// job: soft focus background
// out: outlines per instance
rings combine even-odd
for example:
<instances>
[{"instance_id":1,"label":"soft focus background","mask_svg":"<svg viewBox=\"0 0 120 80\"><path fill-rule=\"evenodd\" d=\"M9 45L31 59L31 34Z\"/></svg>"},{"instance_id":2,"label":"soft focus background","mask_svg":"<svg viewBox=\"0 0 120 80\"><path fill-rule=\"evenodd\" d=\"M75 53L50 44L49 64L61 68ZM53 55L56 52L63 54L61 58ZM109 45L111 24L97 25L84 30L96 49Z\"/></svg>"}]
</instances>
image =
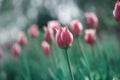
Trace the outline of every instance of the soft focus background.
<instances>
[{"instance_id":1,"label":"soft focus background","mask_svg":"<svg viewBox=\"0 0 120 80\"><path fill-rule=\"evenodd\" d=\"M43 26L46 26L48 21L53 20L57 20L63 25L69 24L73 19L79 19L82 23L85 30L86 27L86 21L84 15L85 12L95 12L99 20L99 25L97 31L97 41L93 48L89 45L86 44L84 40L84 36L81 37L81 41L87 57L89 64L89 66L85 63L81 50L79 47L78 41L74 40L72 47L67 51L70 55L71 62L75 80L116 80L120 80L120 28L120 24L116 22L113 15L113 11L116 0L0 0L0 48L2 48L4 55L0 60L0 80L70 80L70 76L66 61L66 58L64 54L64 50L59 48L55 43L55 40L51 46L55 58L55 62L53 61L52 56L53 55L45 55L41 47L41 43L44 38L44 33ZM28 40L28 44L26 46L22 47L22 52L20 56L18 58L18 62L15 62L14 58L11 51L11 45L15 42L16 42L18 34L21 31L25 31ZM40 36L38 38L34 39L30 38L28 34L28 29L31 24L37 24L39 27L40 32ZM23 59L24 54L28 55ZM94 56L92 55L93 51L95 52ZM22 61L25 60L25 62ZM91 78L92 75L92 79Z\"/></svg>"}]
</instances>

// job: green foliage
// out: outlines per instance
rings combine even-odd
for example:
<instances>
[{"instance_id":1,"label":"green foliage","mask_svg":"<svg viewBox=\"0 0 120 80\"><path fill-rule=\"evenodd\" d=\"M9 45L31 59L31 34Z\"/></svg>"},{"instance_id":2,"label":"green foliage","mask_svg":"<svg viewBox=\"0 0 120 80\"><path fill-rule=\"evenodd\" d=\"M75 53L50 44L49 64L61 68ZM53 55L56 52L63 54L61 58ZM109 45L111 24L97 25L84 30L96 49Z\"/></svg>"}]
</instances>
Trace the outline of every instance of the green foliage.
<instances>
[{"instance_id":1,"label":"green foliage","mask_svg":"<svg viewBox=\"0 0 120 80\"><path fill-rule=\"evenodd\" d=\"M51 43L52 53L51 55L45 55L42 50L41 43L44 37L43 32L40 32L40 37L39 37L35 39L31 39L27 34L28 43L26 46L22 47L22 52L20 56L15 60L11 52L8 55L8 59L7 61L3 61L4 63L1 67L1 63L0 65L0 80L70 80L70 75L64 50L59 48L54 41ZM75 80L89 80L87 79L94 80L114 80L112 79L119 80L120 78L120 43L114 34L112 35L108 33L100 33L102 37L100 39L98 36L96 44L92 46L86 44L82 36L80 39L79 39L75 37L74 40L72 47L68 49L68 53L69 53L72 70L74 77ZM113 0L75 0L79 7L83 12L88 10L92 12L92 9L88 9L92 6L87 5L87 10L85 9L87 4L93 5L94 8L95 6L95 11L99 19L99 29L114 29L110 27L118 26L118 25L115 20L112 13L114 7L114 3ZM47 22L47 21L53 19L49 12L45 7L41 7L40 10L37 8L35 9L38 9L38 13L36 21L32 20L30 24L35 23L36 23L41 27L45 26ZM13 9L12 1L8 0L3 0L2 4L0 8L1 14L5 12L9 11ZM21 11L24 15L25 18L27 14L27 11L30 7L30 2L29 0L25 0L22 4ZM5 25L9 25L8 22L5 22ZM28 28L27 26L25 30L27 33ZM13 21L15 24L14 19L13 19L9 21ZM29 22L25 24L29 25ZM6 15L3 17L6 18Z\"/></svg>"},{"instance_id":2,"label":"green foliage","mask_svg":"<svg viewBox=\"0 0 120 80\"><path fill-rule=\"evenodd\" d=\"M12 54L9 54L8 61L7 60L4 64L4 67L1 67L0 74L0 79L3 80L70 80L70 74L68 68L67 62L64 50L59 48L55 43L54 41L51 46L52 50L53 53L50 55L46 55L44 54L40 45L41 42L43 38L43 34L41 33L40 37L36 39L31 39L28 35L28 44L22 48L22 52L17 61L16 62ZM113 78L118 79L120 79L120 68L119 70L120 64L119 65L120 60L119 47L117 39L114 34L109 36L108 34L104 33L104 36L102 33L102 39L97 38L97 42L95 45L91 46L86 44L82 37L80 39L76 37L74 38L74 42L71 48L68 49L68 53L69 53L72 70L74 77L75 80L87 80L87 78L91 80L112 80ZM53 59L53 58L55 58L55 63ZM80 41L80 45L79 43Z\"/></svg>"}]
</instances>

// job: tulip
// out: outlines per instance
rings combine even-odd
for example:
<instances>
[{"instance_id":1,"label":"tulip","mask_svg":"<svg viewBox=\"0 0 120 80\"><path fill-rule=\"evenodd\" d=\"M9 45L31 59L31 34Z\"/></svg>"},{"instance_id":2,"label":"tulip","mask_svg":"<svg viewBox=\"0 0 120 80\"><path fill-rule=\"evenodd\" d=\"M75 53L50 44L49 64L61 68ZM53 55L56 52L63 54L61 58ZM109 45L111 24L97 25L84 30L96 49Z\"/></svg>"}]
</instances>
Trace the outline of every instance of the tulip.
<instances>
[{"instance_id":1,"label":"tulip","mask_svg":"<svg viewBox=\"0 0 120 80\"><path fill-rule=\"evenodd\" d=\"M60 23L58 21L54 20L53 21L49 21L48 24L48 28L51 28L53 30L54 34L56 33L56 29L59 29Z\"/></svg>"},{"instance_id":2,"label":"tulip","mask_svg":"<svg viewBox=\"0 0 120 80\"><path fill-rule=\"evenodd\" d=\"M45 35L44 36L44 40L50 43L52 42L54 38L53 31L51 28L45 27L44 26Z\"/></svg>"},{"instance_id":3,"label":"tulip","mask_svg":"<svg viewBox=\"0 0 120 80\"><path fill-rule=\"evenodd\" d=\"M69 31L67 26L65 27L64 28L61 34L61 39L63 43L65 48L68 47L70 47L72 44L73 40L73 36L71 32Z\"/></svg>"},{"instance_id":4,"label":"tulip","mask_svg":"<svg viewBox=\"0 0 120 80\"><path fill-rule=\"evenodd\" d=\"M12 52L14 56L19 56L21 53L21 48L19 44L18 43L14 43L12 47Z\"/></svg>"},{"instance_id":5,"label":"tulip","mask_svg":"<svg viewBox=\"0 0 120 80\"><path fill-rule=\"evenodd\" d=\"M56 34L56 41L57 45L61 48L63 47L63 44L61 38L61 32L63 31L63 27L60 27Z\"/></svg>"},{"instance_id":6,"label":"tulip","mask_svg":"<svg viewBox=\"0 0 120 80\"><path fill-rule=\"evenodd\" d=\"M91 12L87 12L89 13L85 13L85 18L86 16L87 23L89 27L94 27L95 29L98 25L98 19L95 13Z\"/></svg>"},{"instance_id":7,"label":"tulip","mask_svg":"<svg viewBox=\"0 0 120 80\"><path fill-rule=\"evenodd\" d=\"M42 45L43 51L46 55L49 55L51 53L51 49L49 43L45 41L43 41L41 45Z\"/></svg>"},{"instance_id":8,"label":"tulip","mask_svg":"<svg viewBox=\"0 0 120 80\"><path fill-rule=\"evenodd\" d=\"M61 26L60 28L57 32L56 37L56 41L57 45L61 48L67 48L71 46L73 41L73 36L71 32L69 31L67 26L63 28Z\"/></svg>"},{"instance_id":9,"label":"tulip","mask_svg":"<svg viewBox=\"0 0 120 80\"><path fill-rule=\"evenodd\" d=\"M85 39L86 43L90 44L94 44L96 42L96 38L95 34L96 30L92 29L88 29L86 30L85 31Z\"/></svg>"},{"instance_id":10,"label":"tulip","mask_svg":"<svg viewBox=\"0 0 120 80\"><path fill-rule=\"evenodd\" d=\"M68 51L68 46L69 48L72 44L73 40L73 36L71 32L69 31L67 26L63 28L61 26L60 29L57 31L56 36L56 42L59 47L64 49L65 51L67 61L69 70L70 72L71 80L74 80L73 72L72 72L70 60L69 55L67 51Z\"/></svg>"},{"instance_id":11,"label":"tulip","mask_svg":"<svg viewBox=\"0 0 120 80\"><path fill-rule=\"evenodd\" d=\"M82 22L80 22L77 20L73 20L70 24L71 31L73 35L77 35L81 34L82 30L83 32L83 27L81 23Z\"/></svg>"},{"instance_id":12,"label":"tulip","mask_svg":"<svg viewBox=\"0 0 120 80\"><path fill-rule=\"evenodd\" d=\"M39 30L37 25L36 24L32 24L34 25L31 25L28 31L29 35L33 38L35 38L39 36Z\"/></svg>"},{"instance_id":13,"label":"tulip","mask_svg":"<svg viewBox=\"0 0 120 80\"><path fill-rule=\"evenodd\" d=\"M22 46L27 44L27 40L26 36L24 32L21 32L18 37L18 43Z\"/></svg>"},{"instance_id":14,"label":"tulip","mask_svg":"<svg viewBox=\"0 0 120 80\"><path fill-rule=\"evenodd\" d=\"M114 19L115 17L116 21L120 22L120 1L118 0L117 1L115 5L115 7L113 11Z\"/></svg>"}]
</instances>

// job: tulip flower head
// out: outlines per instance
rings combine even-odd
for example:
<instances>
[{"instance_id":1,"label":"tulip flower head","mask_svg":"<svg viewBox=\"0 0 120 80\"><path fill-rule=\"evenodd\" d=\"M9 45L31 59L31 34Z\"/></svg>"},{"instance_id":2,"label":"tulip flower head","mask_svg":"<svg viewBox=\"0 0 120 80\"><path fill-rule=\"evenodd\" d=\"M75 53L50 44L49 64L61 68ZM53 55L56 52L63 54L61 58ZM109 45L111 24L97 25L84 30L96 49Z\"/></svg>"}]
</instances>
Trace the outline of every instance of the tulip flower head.
<instances>
[{"instance_id":1,"label":"tulip flower head","mask_svg":"<svg viewBox=\"0 0 120 80\"><path fill-rule=\"evenodd\" d=\"M27 40L26 36L24 32L21 32L18 37L18 43L22 46L27 44Z\"/></svg>"},{"instance_id":2,"label":"tulip flower head","mask_svg":"<svg viewBox=\"0 0 120 80\"><path fill-rule=\"evenodd\" d=\"M63 44L61 38L61 32L63 31L63 27L60 27L56 34L56 41L57 45L61 48L63 47Z\"/></svg>"},{"instance_id":3,"label":"tulip flower head","mask_svg":"<svg viewBox=\"0 0 120 80\"><path fill-rule=\"evenodd\" d=\"M43 41L42 44L43 52L47 55L49 55L51 53L51 49L49 43L45 41Z\"/></svg>"},{"instance_id":4,"label":"tulip flower head","mask_svg":"<svg viewBox=\"0 0 120 80\"><path fill-rule=\"evenodd\" d=\"M61 48L67 48L71 46L73 41L73 36L71 32L69 31L67 26L63 28L61 26L60 28L57 32L56 37L56 41L57 45Z\"/></svg>"},{"instance_id":5,"label":"tulip flower head","mask_svg":"<svg viewBox=\"0 0 120 80\"><path fill-rule=\"evenodd\" d=\"M94 27L95 29L98 25L98 19L95 13L93 12L87 12L89 13L85 13L85 18L86 16L87 23L89 27Z\"/></svg>"},{"instance_id":6,"label":"tulip flower head","mask_svg":"<svg viewBox=\"0 0 120 80\"><path fill-rule=\"evenodd\" d=\"M21 53L21 48L19 44L18 43L14 43L12 47L12 52L14 56L19 56Z\"/></svg>"},{"instance_id":7,"label":"tulip flower head","mask_svg":"<svg viewBox=\"0 0 120 80\"><path fill-rule=\"evenodd\" d=\"M118 0L117 1L115 5L115 7L113 11L114 19L115 17L116 21L120 22L120 1Z\"/></svg>"},{"instance_id":8,"label":"tulip flower head","mask_svg":"<svg viewBox=\"0 0 120 80\"><path fill-rule=\"evenodd\" d=\"M83 32L83 27L81 23L77 20L73 20L70 24L71 31L73 35L77 35L81 34L82 30Z\"/></svg>"},{"instance_id":9,"label":"tulip flower head","mask_svg":"<svg viewBox=\"0 0 120 80\"><path fill-rule=\"evenodd\" d=\"M86 30L85 31L85 39L86 43L90 44L94 44L96 41L96 34L95 36L96 30L92 29L88 29Z\"/></svg>"},{"instance_id":10,"label":"tulip flower head","mask_svg":"<svg viewBox=\"0 0 120 80\"><path fill-rule=\"evenodd\" d=\"M51 42L52 42L54 38L53 31L51 28L45 27L44 26L45 35L44 36L44 40L50 43Z\"/></svg>"},{"instance_id":11,"label":"tulip flower head","mask_svg":"<svg viewBox=\"0 0 120 80\"><path fill-rule=\"evenodd\" d=\"M36 24L32 24L34 25L31 25L28 31L29 35L33 38L35 38L39 36L39 30L37 25Z\"/></svg>"},{"instance_id":12,"label":"tulip flower head","mask_svg":"<svg viewBox=\"0 0 120 80\"><path fill-rule=\"evenodd\" d=\"M54 34L56 33L56 29L59 29L60 23L58 21L54 20L53 21L49 21L48 24L48 28L51 28L53 30Z\"/></svg>"}]
</instances>

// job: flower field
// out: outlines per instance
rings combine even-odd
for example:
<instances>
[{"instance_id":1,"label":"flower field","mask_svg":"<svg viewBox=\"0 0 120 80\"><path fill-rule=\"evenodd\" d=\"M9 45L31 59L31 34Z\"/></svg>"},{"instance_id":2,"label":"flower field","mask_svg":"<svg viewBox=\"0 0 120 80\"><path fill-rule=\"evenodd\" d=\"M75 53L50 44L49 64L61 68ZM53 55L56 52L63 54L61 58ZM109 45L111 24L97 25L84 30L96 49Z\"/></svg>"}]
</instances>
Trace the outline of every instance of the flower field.
<instances>
[{"instance_id":1,"label":"flower field","mask_svg":"<svg viewBox=\"0 0 120 80\"><path fill-rule=\"evenodd\" d=\"M0 22L0 59L0 80L120 80L120 30L119 26L120 18L120 1L118 0L114 1L113 5L115 6L111 10L110 16L108 19L103 9L99 14L99 11L87 10L81 13L72 0L68 2L72 7L65 6L61 3L57 0L54 4L46 8L46 5L49 6L49 0L48 3L41 0L41 6L37 5L37 1L30 0L33 10L29 10L27 3L26 4L26 8L24 4L24 11L28 10L29 14L23 16L17 15L16 21L11 22L10 26L13 26L8 28L6 27L1 27L6 25ZM9 22L9 18L12 19L9 14L9 17L5 15L5 20L0 20L4 22ZM17 9L23 9L19 5L23 5L20 3L15 10L17 14ZM2 10L3 7L0 7L0 18L4 10ZM1 0L3 3L0 4L4 4L6 3L9 7L8 3ZM54 6L57 3L57 9L54 10ZM66 12L61 13L61 8L64 12L64 7ZM75 14L73 14L71 10L75 10ZM18 27L17 28L18 24L25 27ZM4 6L6 11L10 11L3 5ZM50 14L52 18L45 14ZM80 15L76 16L78 12ZM30 11L34 12L33 15ZM59 4L62 4L62 8ZM42 12L45 12L43 16ZM50 10L53 10L53 12L49 11ZM34 6L36 2L36 7ZM48 11L43 11L48 9ZM37 15L37 10L39 11ZM17 2L12 1L14 2L13 4ZM28 1L26 0L26 2L30 2ZM80 1L74 0L78 2ZM37 17L35 17L35 13L36 15ZM38 3L40 4L39 0ZM111 18L112 14L112 20ZM97 8L99 7L94 7ZM17 21L18 18L18 23Z\"/></svg>"}]
</instances>

